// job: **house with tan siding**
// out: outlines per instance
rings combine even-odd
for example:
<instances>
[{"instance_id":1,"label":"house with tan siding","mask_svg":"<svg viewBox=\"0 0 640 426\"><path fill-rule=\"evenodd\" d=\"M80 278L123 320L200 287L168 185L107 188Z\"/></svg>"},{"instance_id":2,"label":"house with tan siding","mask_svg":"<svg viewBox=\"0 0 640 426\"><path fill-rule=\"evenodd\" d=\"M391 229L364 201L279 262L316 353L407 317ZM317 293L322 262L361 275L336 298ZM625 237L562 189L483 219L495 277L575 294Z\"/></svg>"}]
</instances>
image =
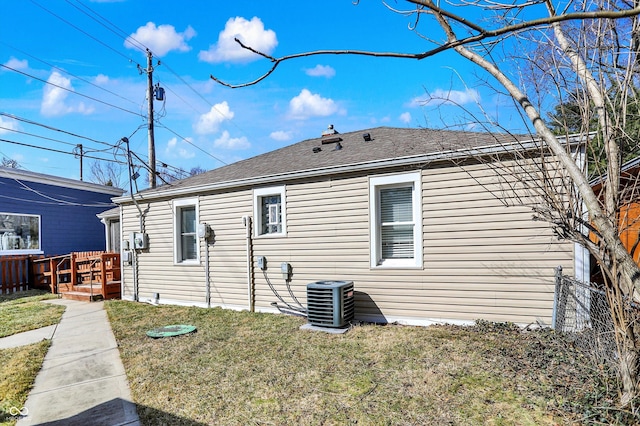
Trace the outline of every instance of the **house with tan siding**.
<instances>
[{"instance_id":1,"label":"house with tan siding","mask_svg":"<svg viewBox=\"0 0 640 426\"><path fill-rule=\"evenodd\" d=\"M354 282L356 320L424 325L435 323L470 323L478 319L550 325L553 309L555 268L559 266L580 276L590 269L582 248L556 238L546 223L533 220L531 207L504 202L519 185L500 185L494 162L515 160L507 154L502 161L495 152L532 150L530 157L535 159L541 148L528 137L457 131L381 127L343 134L327 130L317 137L195 176L114 200L121 206L123 299L147 302L276 312L288 304L305 306L308 284L324 280ZM486 153L493 160L479 161Z\"/></svg>"}]
</instances>

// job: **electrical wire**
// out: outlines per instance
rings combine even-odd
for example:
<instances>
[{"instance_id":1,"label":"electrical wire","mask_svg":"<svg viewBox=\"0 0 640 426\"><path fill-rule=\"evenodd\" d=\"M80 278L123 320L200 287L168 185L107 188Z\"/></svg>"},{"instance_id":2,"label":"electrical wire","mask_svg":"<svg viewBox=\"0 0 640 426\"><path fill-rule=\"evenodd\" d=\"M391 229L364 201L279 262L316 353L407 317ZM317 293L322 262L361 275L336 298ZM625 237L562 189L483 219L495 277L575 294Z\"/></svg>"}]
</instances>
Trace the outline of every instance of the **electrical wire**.
<instances>
[{"instance_id":1,"label":"electrical wire","mask_svg":"<svg viewBox=\"0 0 640 426\"><path fill-rule=\"evenodd\" d=\"M208 100L198 91L194 88L176 72L163 60L163 66L168 70L186 86L208 105L219 114L222 118L228 119L229 117L227 116ZM246 133L239 127L235 121L231 120L230 123L235 127L242 133ZM184 99L180 98L186 104L190 106Z\"/></svg>"},{"instance_id":2,"label":"electrical wire","mask_svg":"<svg viewBox=\"0 0 640 426\"><path fill-rule=\"evenodd\" d=\"M0 112L0 116L4 116L15 120L45 128L49 130L66 134L70 136L109 146L110 147L115 147L116 145L106 142L94 139L71 132L40 123L34 121L26 118L20 117L10 113Z\"/></svg>"},{"instance_id":3,"label":"electrical wire","mask_svg":"<svg viewBox=\"0 0 640 426\"><path fill-rule=\"evenodd\" d=\"M76 203L72 204L63 200L57 201L40 201L31 199L27 199L7 196L0 193L0 198L9 200L14 201L38 204L45 205L72 205L78 207L91 207L110 208L115 206L111 203L102 203L90 204ZM55 198L48 197L54 200ZM14 179L21 183L21 181Z\"/></svg>"},{"instance_id":4,"label":"electrical wire","mask_svg":"<svg viewBox=\"0 0 640 426\"><path fill-rule=\"evenodd\" d=\"M145 45L127 34L116 25L80 1L75 2L90 12L86 11L66 0L67 3L81 12L100 25L141 51L150 50ZM138 113L68 89L11 67L0 63L0 66L28 77L76 94L92 100L137 116L148 119L144 113ZM132 59L62 17L33 0L32 3L61 21L124 58L129 62L134 62ZM162 63L168 70L199 97L225 118L225 115L196 90L170 67L166 63ZM157 124L161 126L179 138L222 164L227 165L226 162L199 147L158 121ZM63 72L97 87L102 90L135 104L135 102L121 96L70 73L24 52L22 53ZM69 153L13 141L3 140L10 143L67 154ZM90 156L85 157L106 161L111 161L122 165L122 161L104 159ZM160 113L162 119L166 114L166 98ZM196 109L183 99L174 91L170 90L177 97L196 111ZM187 171L170 166L183 175L188 175ZM106 150L90 150L86 152L105 152ZM94 142L103 143L111 147L111 144L93 140ZM77 137L81 136L66 132L64 132ZM56 141L57 140L41 137L43 139ZM139 69L142 69L140 64L136 63ZM58 131L62 130L51 128L50 129ZM10 114L2 114L10 117ZM144 162L136 155L140 161ZM14 116L12 118L20 119ZM25 118L23 121L28 122ZM39 123L31 123L39 125ZM32 134L31 136L38 137Z\"/></svg>"},{"instance_id":5,"label":"electrical wire","mask_svg":"<svg viewBox=\"0 0 640 426\"><path fill-rule=\"evenodd\" d=\"M75 2L92 13L90 14L79 7L73 4L68 0L64 0L70 5L93 20L100 25L117 36L130 43L134 47L145 53L147 48L147 47L134 38L128 35L116 25L85 4L78 0ZM105 25L105 21L108 25Z\"/></svg>"},{"instance_id":6,"label":"electrical wire","mask_svg":"<svg viewBox=\"0 0 640 426\"><path fill-rule=\"evenodd\" d=\"M191 145L202 152L225 165L227 165L227 163L201 148L171 129L162 123L159 122L155 124L157 124L161 126L171 133L173 134L185 142Z\"/></svg>"},{"instance_id":7,"label":"electrical wire","mask_svg":"<svg viewBox=\"0 0 640 426\"><path fill-rule=\"evenodd\" d=\"M14 129L1 126L0 125L0 129L8 131L25 135L35 137L41 139L64 144L76 147L79 145L64 141L63 141L56 139L43 136L30 133Z\"/></svg>"},{"instance_id":8,"label":"electrical wire","mask_svg":"<svg viewBox=\"0 0 640 426\"><path fill-rule=\"evenodd\" d=\"M52 148L44 147L39 146L10 140L2 138L0 138L0 142L4 142L17 145L44 150L46 151L63 154L76 156L77 154L70 152L65 151ZM88 155L84 155L85 158L88 158L102 161L113 162L119 164L126 164L126 162L122 162L117 160L112 160Z\"/></svg>"},{"instance_id":9,"label":"electrical wire","mask_svg":"<svg viewBox=\"0 0 640 426\"><path fill-rule=\"evenodd\" d=\"M33 79L44 83L64 90L71 93L94 101L103 104L120 110L131 114L145 118L145 116L135 112L126 109L95 98L75 91L48 81L11 67L4 64L0 64L0 67L10 70L28 77Z\"/></svg>"},{"instance_id":10,"label":"electrical wire","mask_svg":"<svg viewBox=\"0 0 640 426\"><path fill-rule=\"evenodd\" d=\"M119 98L138 106L138 103L134 101L124 97L114 92L107 89L79 76L73 74L68 71L54 65L48 62L34 56L20 49L6 43L7 42L0 41L0 43L10 48L19 52L24 55L29 57L50 67L61 72L86 83L101 90Z\"/></svg>"},{"instance_id":11,"label":"electrical wire","mask_svg":"<svg viewBox=\"0 0 640 426\"><path fill-rule=\"evenodd\" d=\"M18 178L11 176L7 170L0 170L5 177L14 181L26 190L35 194L44 199L51 201L52 202L43 202L41 201L24 199L16 197L12 197L0 194L0 198L10 199L16 201L31 202L43 204L48 204L72 206L93 207L113 207L113 202L79 203L52 197L31 187Z\"/></svg>"},{"instance_id":12,"label":"electrical wire","mask_svg":"<svg viewBox=\"0 0 640 426\"><path fill-rule=\"evenodd\" d=\"M69 0L64 0L69 4L74 7L105 28L125 41L127 41L142 52L151 51L148 47L126 33L116 25L85 4L78 0L74 1L91 12L92 16L78 7L72 4ZM208 105L224 118L229 118L194 88L181 76L176 72L163 60L162 65L194 93ZM189 141L167 127L163 125L161 125L176 136L212 158L227 166L227 163ZM43 7L33 0L30 0L35 4L59 19L109 48L114 50L99 40L80 29L49 10ZM169 90L183 102L197 112L200 112L181 97L174 91ZM233 120L231 124L244 133ZM146 117L146 114L138 113L139 116ZM138 69L142 69L141 65L137 63ZM163 105L163 112L166 99ZM103 23L108 23L108 26Z\"/></svg>"},{"instance_id":13,"label":"electrical wire","mask_svg":"<svg viewBox=\"0 0 640 426\"><path fill-rule=\"evenodd\" d=\"M72 23L51 11L38 3L34 0L31 0L31 4L32 3L53 16L75 29L110 50L126 59L129 62L134 62L132 59L125 55L121 52L112 47L78 27Z\"/></svg>"},{"instance_id":14,"label":"electrical wire","mask_svg":"<svg viewBox=\"0 0 640 426\"><path fill-rule=\"evenodd\" d=\"M307 309L300 304L301 308L291 305L282 298L276 290L270 280L267 274L266 270L263 270L263 274L266 281L271 290L278 299L290 310L302 315L307 316ZM272 305L279 308L275 301ZM294 296L295 301L297 301Z\"/></svg>"}]
</instances>

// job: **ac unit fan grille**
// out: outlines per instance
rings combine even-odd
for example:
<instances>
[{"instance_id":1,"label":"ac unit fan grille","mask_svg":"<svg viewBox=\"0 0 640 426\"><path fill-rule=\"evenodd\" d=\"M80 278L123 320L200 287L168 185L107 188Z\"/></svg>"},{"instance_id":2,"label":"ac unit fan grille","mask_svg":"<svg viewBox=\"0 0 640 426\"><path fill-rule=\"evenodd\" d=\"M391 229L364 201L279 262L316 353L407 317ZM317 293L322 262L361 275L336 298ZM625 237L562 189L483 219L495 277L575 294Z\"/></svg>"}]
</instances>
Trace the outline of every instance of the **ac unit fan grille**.
<instances>
[{"instance_id":1,"label":"ac unit fan grille","mask_svg":"<svg viewBox=\"0 0 640 426\"><path fill-rule=\"evenodd\" d=\"M335 281L309 283L307 285L307 302L308 322L313 325L324 327L343 327L349 324L354 318L354 301L353 282Z\"/></svg>"}]
</instances>

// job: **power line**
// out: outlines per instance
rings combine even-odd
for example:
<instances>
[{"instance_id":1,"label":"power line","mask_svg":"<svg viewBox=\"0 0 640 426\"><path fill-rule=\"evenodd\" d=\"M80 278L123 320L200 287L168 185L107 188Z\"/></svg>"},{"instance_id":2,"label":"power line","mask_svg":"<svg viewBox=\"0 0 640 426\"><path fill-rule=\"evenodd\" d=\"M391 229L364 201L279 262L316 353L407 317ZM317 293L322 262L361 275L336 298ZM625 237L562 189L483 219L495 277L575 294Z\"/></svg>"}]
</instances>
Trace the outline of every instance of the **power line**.
<instances>
[{"instance_id":1,"label":"power line","mask_svg":"<svg viewBox=\"0 0 640 426\"><path fill-rule=\"evenodd\" d=\"M55 84L32 75L3 64L0 64L0 66L28 77L53 86L62 89L66 91L86 98L105 105L112 107L131 114L145 118L144 115L126 109L109 103L87 95L74 91L62 86Z\"/></svg>"},{"instance_id":2,"label":"power line","mask_svg":"<svg viewBox=\"0 0 640 426\"><path fill-rule=\"evenodd\" d=\"M17 145L44 150L46 151L68 155L76 156L77 154L74 153L47 147L43 147L26 143L9 140L8 139L0 138L0 142L4 142ZM85 155L86 158L89 158L102 161L113 162L119 164L126 164L126 162L119 161L114 159L114 160L97 157L91 156L89 155Z\"/></svg>"},{"instance_id":3,"label":"power line","mask_svg":"<svg viewBox=\"0 0 640 426\"><path fill-rule=\"evenodd\" d=\"M74 0L77 5L68 0L64 0L70 5L112 33L129 43L134 47L140 50L150 51L145 45L134 38L128 35L116 25L83 3L79 0ZM0 66L42 82L76 94L92 100L140 117L148 119L150 123L161 123L151 117L147 117L141 113L137 113L77 92L44 80L5 65L0 64ZM34 0L31 0L32 3L56 18L117 54L125 58L129 63L134 61L130 58L66 19L43 6ZM167 66L168 70L185 85L213 109L223 117L228 118L216 106L211 104L201 93L197 91L183 78L179 75L171 68ZM212 158L217 161L226 165L227 163L199 147L169 128L162 124L163 127L176 136ZM60 71L93 85L94 84L60 69ZM173 91L172 91L177 97L192 108L197 112L197 110ZM119 97L122 97L99 86L95 86L97 87ZM39 59L34 58L56 69L58 68ZM232 124L242 131L234 121ZM105 143L107 146L114 147L114 145ZM128 99L123 98L129 102L136 103ZM33 146L34 148L45 149L41 147ZM152 92L147 95L152 98ZM137 64L138 68L141 69L141 65ZM87 156L87 158L100 158ZM36 134L31 136L39 137ZM155 166L155 164L150 164L150 166ZM22 145L29 146L27 143Z\"/></svg>"},{"instance_id":4,"label":"power line","mask_svg":"<svg viewBox=\"0 0 640 426\"><path fill-rule=\"evenodd\" d=\"M90 85L135 105L138 105L138 103L132 100L126 98L116 93L94 83L88 80L81 77L75 75L63 69L43 60L32 55L20 49L10 45L0 40L0 43L23 54L52 68L61 72L69 75Z\"/></svg>"},{"instance_id":5,"label":"power line","mask_svg":"<svg viewBox=\"0 0 640 426\"><path fill-rule=\"evenodd\" d=\"M2 112L0 112L0 116L4 116L15 120L34 125L42 127L53 131L62 133L78 138L101 144L106 145L113 148L117 146L117 145L102 141L94 139L71 132L57 128L25 118L17 116L13 114Z\"/></svg>"},{"instance_id":6,"label":"power line","mask_svg":"<svg viewBox=\"0 0 640 426\"><path fill-rule=\"evenodd\" d=\"M163 66L166 68L177 78L186 86L215 111L223 118L228 119L228 117L213 104L208 100L199 92L170 67L167 63L163 61ZM230 123L235 127L242 133L245 132L239 127L235 121L231 120L230 119ZM183 102L195 110L195 108L190 105L183 99L179 97ZM176 93L172 91L172 93Z\"/></svg>"},{"instance_id":7,"label":"power line","mask_svg":"<svg viewBox=\"0 0 640 426\"><path fill-rule=\"evenodd\" d=\"M68 142L35 134L22 131L1 126L0 125L0 129L29 136L35 137L40 139L47 140L64 144L72 146L77 146L77 144L75 144Z\"/></svg>"},{"instance_id":8,"label":"power line","mask_svg":"<svg viewBox=\"0 0 640 426\"><path fill-rule=\"evenodd\" d=\"M187 139L183 137L176 132L169 128L165 125L160 122L156 123L160 125L168 131L176 136L185 142L186 142L207 155L225 165L227 165L227 163L208 152L201 148L196 145Z\"/></svg>"},{"instance_id":9,"label":"power line","mask_svg":"<svg viewBox=\"0 0 640 426\"><path fill-rule=\"evenodd\" d=\"M133 62L133 60L121 52L117 50L95 37L58 15L33 0L31 0L32 3L73 28L107 48L117 54L123 57L129 62Z\"/></svg>"},{"instance_id":10,"label":"power line","mask_svg":"<svg viewBox=\"0 0 640 426\"><path fill-rule=\"evenodd\" d=\"M132 45L134 47L140 50L144 53L149 48L134 38L130 36L116 25L85 4L78 0L76 0L76 4L77 3L87 10L91 12L91 14L83 10L79 7L73 4L68 0L64 0L69 4L96 22L103 27L117 36L121 38L125 41L132 40L133 42L129 41ZM134 41L138 46L134 45ZM107 22L108 26L104 24Z\"/></svg>"}]
</instances>

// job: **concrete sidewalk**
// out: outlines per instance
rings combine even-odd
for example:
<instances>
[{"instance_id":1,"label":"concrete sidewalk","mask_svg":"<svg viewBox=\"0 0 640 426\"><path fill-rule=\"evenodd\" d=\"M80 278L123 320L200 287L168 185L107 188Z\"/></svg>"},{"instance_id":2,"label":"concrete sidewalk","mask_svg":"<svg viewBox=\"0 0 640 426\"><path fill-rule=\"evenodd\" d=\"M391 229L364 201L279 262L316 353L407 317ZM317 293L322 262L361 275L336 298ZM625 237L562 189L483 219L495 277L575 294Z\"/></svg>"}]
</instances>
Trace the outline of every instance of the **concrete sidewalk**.
<instances>
[{"instance_id":1,"label":"concrete sidewalk","mask_svg":"<svg viewBox=\"0 0 640 426\"><path fill-rule=\"evenodd\" d=\"M67 307L59 324L51 327L40 335L52 334L52 343L26 402L26 415L18 420L17 426L36 425L140 425L135 405L132 401L128 384L115 339L102 302L83 302L59 299L47 302L62 305ZM33 339L42 340L34 330L13 338L14 342L0 342L0 344L15 344L20 341L33 344Z\"/></svg>"}]
</instances>

